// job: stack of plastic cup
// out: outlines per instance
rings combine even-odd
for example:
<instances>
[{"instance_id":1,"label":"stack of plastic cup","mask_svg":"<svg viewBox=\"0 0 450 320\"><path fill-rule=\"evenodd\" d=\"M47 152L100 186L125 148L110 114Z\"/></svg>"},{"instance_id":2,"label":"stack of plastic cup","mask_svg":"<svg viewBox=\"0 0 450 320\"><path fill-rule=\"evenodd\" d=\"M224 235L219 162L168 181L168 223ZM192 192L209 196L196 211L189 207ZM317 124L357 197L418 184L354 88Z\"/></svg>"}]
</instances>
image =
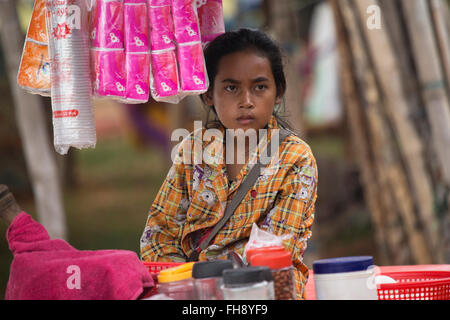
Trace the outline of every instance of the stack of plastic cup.
<instances>
[{"instance_id":1,"label":"stack of plastic cup","mask_svg":"<svg viewBox=\"0 0 450 320\"><path fill-rule=\"evenodd\" d=\"M89 33L88 26L88 9L86 0L61 0L56 2L52 1L47 1L47 23L49 38L51 69L51 94L53 115L54 143L56 151L61 154L66 154L70 147L83 148L96 146L96 134L92 94L92 87L90 75Z\"/></svg>"},{"instance_id":2,"label":"stack of plastic cup","mask_svg":"<svg viewBox=\"0 0 450 320\"><path fill-rule=\"evenodd\" d=\"M111 97L124 99L126 96L126 71L125 67L126 63L124 43L124 5L122 0L97 0L92 9L90 26L92 67L92 81L94 84L94 92L96 96L103 97Z\"/></svg>"},{"instance_id":3,"label":"stack of plastic cup","mask_svg":"<svg viewBox=\"0 0 450 320\"><path fill-rule=\"evenodd\" d=\"M126 68L126 91L125 98L127 103L143 103L148 101L150 84L149 82L150 70L149 37L148 26L149 28L147 8L147 0L125 0L124 5L124 32Z\"/></svg>"},{"instance_id":4,"label":"stack of plastic cup","mask_svg":"<svg viewBox=\"0 0 450 320\"><path fill-rule=\"evenodd\" d=\"M157 101L174 103L178 102L180 98L178 95L180 91L177 62L174 39L174 29L171 8L171 0L148 0L148 11L149 21L151 26L150 31L151 53L151 66L150 89L152 97Z\"/></svg>"}]
</instances>

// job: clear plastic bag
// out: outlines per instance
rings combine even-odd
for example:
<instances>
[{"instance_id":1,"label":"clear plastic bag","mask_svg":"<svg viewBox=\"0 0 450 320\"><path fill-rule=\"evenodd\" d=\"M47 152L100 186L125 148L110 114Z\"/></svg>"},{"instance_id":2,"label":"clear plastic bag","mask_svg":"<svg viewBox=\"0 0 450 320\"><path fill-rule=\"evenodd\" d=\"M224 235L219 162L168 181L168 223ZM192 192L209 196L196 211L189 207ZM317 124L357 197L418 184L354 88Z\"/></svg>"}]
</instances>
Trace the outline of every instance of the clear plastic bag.
<instances>
[{"instance_id":1,"label":"clear plastic bag","mask_svg":"<svg viewBox=\"0 0 450 320\"><path fill-rule=\"evenodd\" d=\"M43 96L50 96L51 87L50 76L50 63L48 41L46 21L46 15L45 0L36 0L33 10L32 16L29 25L19 68L17 80L18 85L29 93L42 95Z\"/></svg>"},{"instance_id":2,"label":"clear plastic bag","mask_svg":"<svg viewBox=\"0 0 450 320\"><path fill-rule=\"evenodd\" d=\"M270 247L283 246L283 242L293 236L290 234L279 236L273 234L269 232L265 231L261 229L253 222L251 233L248 241L244 248L244 256L246 260L248 250L257 248L266 247Z\"/></svg>"}]
</instances>

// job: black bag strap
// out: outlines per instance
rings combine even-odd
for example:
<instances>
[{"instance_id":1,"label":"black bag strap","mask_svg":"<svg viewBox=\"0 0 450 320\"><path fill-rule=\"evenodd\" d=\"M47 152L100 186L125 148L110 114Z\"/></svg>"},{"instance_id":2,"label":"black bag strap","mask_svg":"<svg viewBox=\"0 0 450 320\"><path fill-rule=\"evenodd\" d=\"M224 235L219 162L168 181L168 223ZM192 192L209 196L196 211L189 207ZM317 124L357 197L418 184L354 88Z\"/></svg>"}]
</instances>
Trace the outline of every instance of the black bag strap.
<instances>
[{"instance_id":1,"label":"black bag strap","mask_svg":"<svg viewBox=\"0 0 450 320\"><path fill-rule=\"evenodd\" d=\"M207 248L212 240L230 218L243 199L250 189L255 183L260 174L262 168L268 164L262 164L258 161L252 168L246 178L242 182L238 188L236 193L230 202L225 211L224 215L220 221L214 226L211 232L205 240L201 242L199 247L202 251ZM290 135L290 131L283 129L279 129L279 147L286 137ZM193 253L189 256L188 261L198 261L199 251L194 249ZM268 157L272 157L271 153L271 149L267 144Z\"/></svg>"}]
</instances>

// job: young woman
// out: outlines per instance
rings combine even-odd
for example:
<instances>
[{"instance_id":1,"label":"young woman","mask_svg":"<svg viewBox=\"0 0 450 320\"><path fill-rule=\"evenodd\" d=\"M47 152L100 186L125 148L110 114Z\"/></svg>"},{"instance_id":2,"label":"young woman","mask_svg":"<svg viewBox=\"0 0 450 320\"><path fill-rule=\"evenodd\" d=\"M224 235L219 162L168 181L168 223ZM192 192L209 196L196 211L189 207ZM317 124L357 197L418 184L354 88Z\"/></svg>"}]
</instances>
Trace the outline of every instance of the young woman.
<instances>
[{"instance_id":1,"label":"young woman","mask_svg":"<svg viewBox=\"0 0 450 320\"><path fill-rule=\"evenodd\" d=\"M278 157L266 166L229 219L203 251L198 247L221 218L239 186L249 173L256 157L271 143L272 133L285 126L277 114L277 106L282 102L286 89L286 84L280 50L268 36L259 31L242 29L223 34L207 45L204 53L210 84L209 90L201 98L217 118L198 132L194 132L181 142L176 159L155 200L150 209L144 232L141 239L141 256L144 261L185 261L196 251L200 260L225 259L228 252L234 251L242 255L254 222L262 229L279 236L291 235L283 244L291 253L296 272L297 298L302 299L309 269L302 262L307 240L311 234L317 191L317 169L315 160L308 145L291 132L278 147ZM248 140L239 140L239 134L267 129L267 139L259 139L255 148ZM220 161L194 161L199 152L193 147L196 143L201 143L200 155L209 156ZM198 139L213 127L222 134L210 139ZM244 162L235 161L239 155L246 157ZM242 143L229 144L231 140ZM228 158L230 152L235 155Z\"/></svg>"}]
</instances>

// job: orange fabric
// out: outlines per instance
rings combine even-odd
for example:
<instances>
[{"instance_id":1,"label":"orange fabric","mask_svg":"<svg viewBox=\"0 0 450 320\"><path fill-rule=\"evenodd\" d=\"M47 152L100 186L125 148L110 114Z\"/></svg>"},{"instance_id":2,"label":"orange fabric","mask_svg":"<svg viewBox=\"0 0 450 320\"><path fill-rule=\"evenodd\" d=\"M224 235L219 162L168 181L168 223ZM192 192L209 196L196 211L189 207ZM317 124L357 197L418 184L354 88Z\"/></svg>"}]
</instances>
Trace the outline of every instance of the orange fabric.
<instances>
[{"instance_id":1,"label":"orange fabric","mask_svg":"<svg viewBox=\"0 0 450 320\"><path fill-rule=\"evenodd\" d=\"M224 139L202 142L199 130L190 135L180 143L177 157L151 207L141 241L141 258L146 261L185 261L197 246L195 242L195 231L209 228L215 225L223 216L226 206L242 181L250 171L249 165L251 157L246 163L234 181L229 185L223 156ZM291 251L294 264L298 298L304 298L304 287L308 274L308 269L302 260L307 240L310 236L314 216L318 177L316 162L309 146L295 135L291 134L280 144L278 161L269 163L229 220L219 232L207 248L200 253L199 260L224 259L229 251L235 251L242 255L254 222L262 229L277 235L292 234L290 238L284 242L285 247ZM212 154L212 158L219 159L218 163L206 163L194 164L194 159L202 153L207 156ZM270 138L272 130L278 128L276 120L273 116L268 125L268 135ZM260 142L253 156L264 149ZM200 133L206 133L204 127Z\"/></svg>"}]
</instances>

